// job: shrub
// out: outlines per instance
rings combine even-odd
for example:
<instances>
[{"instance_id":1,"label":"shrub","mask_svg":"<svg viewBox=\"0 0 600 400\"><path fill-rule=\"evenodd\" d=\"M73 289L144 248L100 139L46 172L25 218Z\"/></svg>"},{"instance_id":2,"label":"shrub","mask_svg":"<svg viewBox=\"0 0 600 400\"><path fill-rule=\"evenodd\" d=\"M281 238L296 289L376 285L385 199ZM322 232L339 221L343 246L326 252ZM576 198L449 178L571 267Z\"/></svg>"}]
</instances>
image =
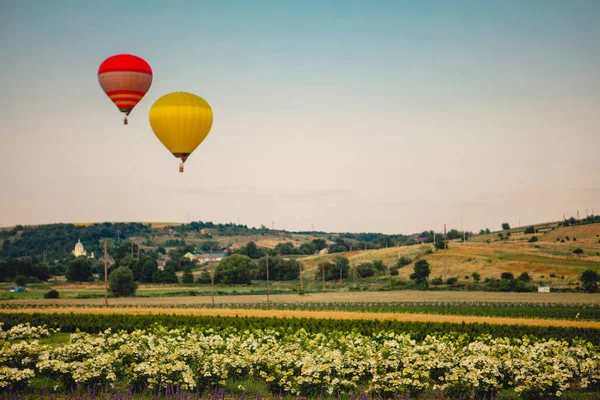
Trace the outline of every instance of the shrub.
<instances>
[{"instance_id":1,"label":"shrub","mask_svg":"<svg viewBox=\"0 0 600 400\"><path fill-rule=\"evenodd\" d=\"M431 283L433 285L439 285L443 284L443 281L441 277L437 277L433 279L432 278Z\"/></svg>"},{"instance_id":2,"label":"shrub","mask_svg":"<svg viewBox=\"0 0 600 400\"><path fill-rule=\"evenodd\" d=\"M458 279L455 277L451 277L446 280L446 284L451 285L455 284L456 282L457 284Z\"/></svg>"},{"instance_id":3,"label":"shrub","mask_svg":"<svg viewBox=\"0 0 600 400\"><path fill-rule=\"evenodd\" d=\"M573 250L573 254L575 254L580 255L584 253L583 249L579 248L577 248Z\"/></svg>"},{"instance_id":4,"label":"shrub","mask_svg":"<svg viewBox=\"0 0 600 400\"><path fill-rule=\"evenodd\" d=\"M434 246L436 249L437 250L444 250L444 241L442 240L437 240L434 244ZM450 247L447 244L446 243L446 248Z\"/></svg>"},{"instance_id":5,"label":"shrub","mask_svg":"<svg viewBox=\"0 0 600 400\"><path fill-rule=\"evenodd\" d=\"M401 268L412 263L412 259L409 257L401 256L403 257L400 257L397 263L397 267L400 268Z\"/></svg>"},{"instance_id":6,"label":"shrub","mask_svg":"<svg viewBox=\"0 0 600 400\"><path fill-rule=\"evenodd\" d=\"M390 270L390 275L393 276L397 276L399 275L398 268L396 267L391 267Z\"/></svg>"},{"instance_id":7,"label":"shrub","mask_svg":"<svg viewBox=\"0 0 600 400\"><path fill-rule=\"evenodd\" d=\"M577 241L577 238L575 237L574 236L573 241Z\"/></svg>"},{"instance_id":8,"label":"shrub","mask_svg":"<svg viewBox=\"0 0 600 400\"><path fill-rule=\"evenodd\" d=\"M386 271L387 267L383 261L378 259L374 260L373 260L371 264L373 269L376 271L374 272L380 272L384 273Z\"/></svg>"},{"instance_id":9,"label":"shrub","mask_svg":"<svg viewBox=\"0 0 600 400\"><path fill-rule=\"evenodd\" d=\"M514 275L510 272L503 272L501 275L501 279L506 280L512 280L514 279Z\"/></svg>"},{"instance_id":10,"label":"shrub","mask_svg":"<svg viewBox=\"0 0 600 400\"><path fill-rule=\"evenodd\" d=\"M46 299L54 299L59 298L59 292L53 289L54 290L51 290L46 293L45 293L43 297Z\"/></svg>"},{"instance_id":11,"label":"shrub","mask_svg":"<svg viewBox=\"0 0 600 400\"><path fill-rule=\"evenodd\" d=\"M534 236L530 238L529 241L530 243L534 243L538 241L539 240L537 236Z\"/></svg>"},{"instance_id":12,"label":"shrub","mask_svg":"<svg viewBox=\"0 0 600 400\"><path fill-rule=\"evenodd\" d=\"M481 278L481 275L477 272L473 272L471 275L473 278L475 282L479 282Z\"/></svg>"},{"instance_id":13,"label":"shrub","mask_svg":"<svg viewBox=\"0 0 600 400\"><path fill-rule=\"evenodd\" d=\"M527 227L524 231L524 234L531 234L535 233L535 230L533 226L531 226Z\"/></svg>"}]
</instances>

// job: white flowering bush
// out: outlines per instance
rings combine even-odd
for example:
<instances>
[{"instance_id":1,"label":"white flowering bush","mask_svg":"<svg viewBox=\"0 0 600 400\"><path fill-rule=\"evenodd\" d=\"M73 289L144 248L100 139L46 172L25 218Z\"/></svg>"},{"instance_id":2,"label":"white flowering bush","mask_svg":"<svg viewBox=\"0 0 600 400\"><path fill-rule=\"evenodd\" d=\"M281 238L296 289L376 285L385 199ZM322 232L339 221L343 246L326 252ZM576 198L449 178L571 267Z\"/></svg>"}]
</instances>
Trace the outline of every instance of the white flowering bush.
<instances>
[{"instance_id":1,"label":"white flowering bush","mask_svg":"<svg viewBox=\"0 0 600 400\"><path fill-rule=\"evenodd\" d=\"M373 336L333 331L326 334L314 334L301 330L294 332L274 329L237 331L231 328L218 332L208 329L170 330L157 327L148 330L137 330L130 333L107 330L98 334L73 333L68 343L56 345L41 344L33 335L19 342L2 339L0 343L0 390L25 386L37 376L61 381L61 387L82 386L130 386L141 389L174 386L192 390L223 386L231 379L254 379L264 381L273 392L311 397L320 395L365 391L375 391L383 394L406 393L417 395L427 390L440 390L451 398L489 395L505 388L512 388L523 397L538 398L560 397L565 390L584 390L600 384L600 349L586 341L539 340L528 337L520 339L494 338L485 335L470 341L466 335L450 334L428 336L420 342L405 333L381 332Z\"/></svg>"},{"instance_id":2,"label":"white flowering bush","mask_svg":"<svg viewBox=\"0 0 600 400\"><path fill-rule=\"evenodd\" d=\"M48 329L45 325L41 326L31 326L30 323L20 324L13 327L6 331L2 330L4 323L0 321L0 340L10 340L33 339L37 339L50 336L50 335L59 331L58 329Z\"/></svg>"}]
</instances>

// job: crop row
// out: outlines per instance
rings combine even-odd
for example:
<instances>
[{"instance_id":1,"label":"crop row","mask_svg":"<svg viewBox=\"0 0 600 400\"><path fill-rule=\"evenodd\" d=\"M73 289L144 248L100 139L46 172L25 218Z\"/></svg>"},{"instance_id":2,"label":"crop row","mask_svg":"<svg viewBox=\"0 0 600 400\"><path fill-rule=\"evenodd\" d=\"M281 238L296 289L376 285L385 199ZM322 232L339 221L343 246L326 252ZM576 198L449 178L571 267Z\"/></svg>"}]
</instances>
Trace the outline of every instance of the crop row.
<instances>
[{"instance_id":1,"label":"crop row","mask_svg":"<svg viewBox=\"0 0 600 400\"><path fill-rule=\"evenodd\" d=\"M325 393L329 395L360 391L375 391L387 396L398 393L416 395L428 390L439 390L451 398L488 397L503 389L509 389L526 398L542 398L559 397L567 390L596 391L600 388L600 348L586 341L542 340L531 338L494 338L484 335L472 338L460 334L428 335L420 341L409 334L382 330L374 335L343 332L310 333L303 329L285 332L269 329L231 329L217 330L207 327L171 330L155 325L152 329L129 332L116 332L110 329L97 334L73 333L67 343L43 344L37 338L14 341L0 340L0 388L26 388L36 379L64 391L79 385L98 387L113 386L132 386L138 390L156 390L168 385L177 385L186 390L210 387L224 387L231 379L255 379L261 381L273 393L315 397ZM37 327L24 326L11 329L38 335L41 330Z\"/></svg>"},{"instance_id":2,"label":"crop row","mask_svg":"<svg viewBox=\"0 0 600 400\"><path fill-rule=\"evenodd\" d=\"M283 310L328 311L370 312L375 313L387 312L396 313L416 313L445 315L478 316L522 318L589 320L596 321L600 320L600 305L596 304L527 303L469 302L377 302L370 303L360 302L308 302L304 303L292 302L264 302L260 303L240 303L194 304L138 304L110 305L116 308L174 308L197 309L201 308ZM37 308L45 309L56 308L76 308L97 307L97 305L71 303L57 304L38 304L2 303L0 308L5 309Z\"/></svg>"},{"instance_id":3,"label":"crop row","mask_svg":"<svg viewBox=\"0 0 600 400\"><path fill-rule=\"evenodd\" d=\"M220 330L231 328L240 330L269 328L284 331L295 331L303 328L309 333L326 333L334 331L359 333L365 335L374 335L381 331L392 331L398 333L407 333L417 340L422 340L430 334L460 333L472 338L482 335L497 337L520 338L528 335L543 339L553 338L567 340L582 339L600 346L600 329L572 327L510 325L494 325L474 323L422 322L385 320L304 319L300 318L275 318L203 316L166 314L150 315L108 314L40 313L1 313L0 318L7 328L23 323L29 323L33 325L46 325L51 328L59 329L64 332L80 332L97 333L109 328L131 332L137 329L148 329L157 324L172 329L180 329L188 327L206 327Z\"/></svg>"}]
</instances>

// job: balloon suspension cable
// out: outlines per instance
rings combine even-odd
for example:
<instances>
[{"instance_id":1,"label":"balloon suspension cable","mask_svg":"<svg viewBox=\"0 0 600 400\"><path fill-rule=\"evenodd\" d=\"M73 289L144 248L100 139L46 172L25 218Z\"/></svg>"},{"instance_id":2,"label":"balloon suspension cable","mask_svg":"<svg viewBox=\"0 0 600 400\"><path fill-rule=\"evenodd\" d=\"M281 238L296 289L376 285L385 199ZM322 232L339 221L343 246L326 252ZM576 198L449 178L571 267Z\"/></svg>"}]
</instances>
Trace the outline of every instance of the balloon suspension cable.
<instances>
[{"instance_id":1,"label":"balloon suspension cable","mask_svg":"<svg viewBox=\"0 0 600 400\"><path fill-rule=\"evenodd\" d=\"M179 168L179 172L182 173L184 172L184 167L183 163L180 163Z\"/></svg>"}]
</instances>

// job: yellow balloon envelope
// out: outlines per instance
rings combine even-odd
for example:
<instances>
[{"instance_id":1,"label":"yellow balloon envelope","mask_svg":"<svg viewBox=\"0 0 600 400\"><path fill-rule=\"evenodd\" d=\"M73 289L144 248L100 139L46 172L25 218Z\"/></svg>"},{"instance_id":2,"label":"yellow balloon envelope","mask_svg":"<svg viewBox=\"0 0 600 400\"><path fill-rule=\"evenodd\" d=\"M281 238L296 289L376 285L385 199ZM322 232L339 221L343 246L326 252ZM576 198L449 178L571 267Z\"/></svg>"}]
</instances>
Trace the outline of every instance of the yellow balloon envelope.
<instances>
[{"instance_id":1,"label":"yellow balloon envelope","mask_svg":"<svg viewBox=\"0 0 600 400\"><path fill-rule=\"evenodd\" d=\"M210 106L205 100L194 94L183 92L176 92L160 97L153 105L150 110L149 117L150 124L156 136L174 156L181 159L180 172L183 172L183 164L191 153L201 144L208 134L212 126L213 114Z\"/></svg>"}]
</instances>

